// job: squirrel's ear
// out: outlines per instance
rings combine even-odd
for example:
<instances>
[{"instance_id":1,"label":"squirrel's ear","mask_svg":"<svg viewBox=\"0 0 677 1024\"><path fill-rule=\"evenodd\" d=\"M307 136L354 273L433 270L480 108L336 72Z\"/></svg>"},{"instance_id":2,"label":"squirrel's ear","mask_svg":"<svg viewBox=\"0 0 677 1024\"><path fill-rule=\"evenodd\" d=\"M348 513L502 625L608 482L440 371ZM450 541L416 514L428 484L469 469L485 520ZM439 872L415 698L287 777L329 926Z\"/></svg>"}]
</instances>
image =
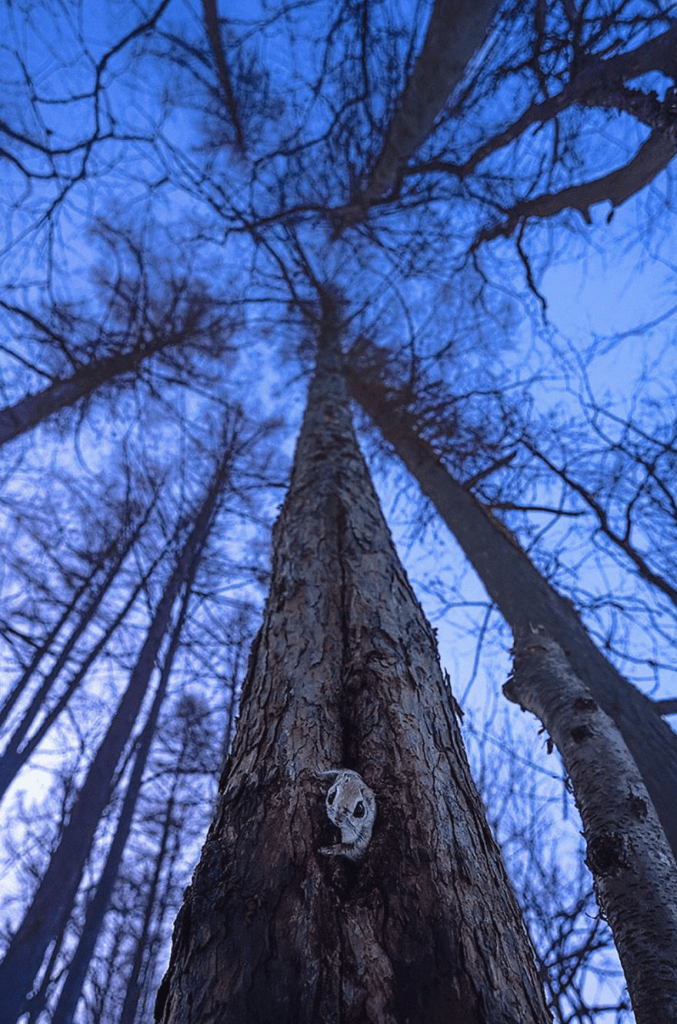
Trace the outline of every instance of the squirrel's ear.
<instances>
[{"instance_id":1,"label":"squirrel's ear","mask_svg":"<svg viewBox=\"0 0 677 1024\"><path fill-rule=\"evenodd\" d=\"M317 774L318 778L331 782L337 778L340 773L341 769L333 769L325 771L318 771Z\"/></svg>"}]
</instances>

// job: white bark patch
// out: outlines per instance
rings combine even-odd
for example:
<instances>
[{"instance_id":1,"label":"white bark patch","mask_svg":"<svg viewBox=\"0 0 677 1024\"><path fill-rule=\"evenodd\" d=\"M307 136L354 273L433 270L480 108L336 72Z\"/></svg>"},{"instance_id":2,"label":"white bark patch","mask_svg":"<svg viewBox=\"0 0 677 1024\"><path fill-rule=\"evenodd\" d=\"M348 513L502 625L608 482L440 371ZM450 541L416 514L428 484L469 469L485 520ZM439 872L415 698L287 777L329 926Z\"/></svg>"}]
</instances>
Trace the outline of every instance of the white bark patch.
<instances>
[{"instance_id":1,"label":"white bark patch","mask_svg":"<svg viewBox=\"0 0 677 1024\"><path fill-rule=\"evenodd\" d=\"M504 688L507 697L538 716L557 746L573 785L587 844L587 862L593 874L598 902L611 927L625 975L638 1024L669 1024L677 1018L677 866L636 764L618 730L571 667L561 647L541 630L531 630L516 637L514 673Z\"/></svg>"}]
</instances>

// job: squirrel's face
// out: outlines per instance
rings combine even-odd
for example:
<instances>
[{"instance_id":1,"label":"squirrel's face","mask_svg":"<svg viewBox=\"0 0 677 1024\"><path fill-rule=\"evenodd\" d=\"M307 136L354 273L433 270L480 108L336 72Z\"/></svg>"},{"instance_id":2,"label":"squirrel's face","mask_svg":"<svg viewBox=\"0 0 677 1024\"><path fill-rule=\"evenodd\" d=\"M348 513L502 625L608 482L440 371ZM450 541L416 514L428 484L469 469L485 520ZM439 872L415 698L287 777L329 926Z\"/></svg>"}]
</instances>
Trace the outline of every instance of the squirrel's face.
<instances>
[{"instance_id":1,"label":"squirrel's face","mask_svg":"<svg viewBox=\"0 0 677 1024\"><path fill-rule=\"evenodd\" d=\"M343 842L355 842L358 836L370 836L375 814L375 800L373 792L366 785L357 773L344 769L338 775L327 793L326 802L327 813L332 823L341 828Z\"/></svg>"}]
</instances>

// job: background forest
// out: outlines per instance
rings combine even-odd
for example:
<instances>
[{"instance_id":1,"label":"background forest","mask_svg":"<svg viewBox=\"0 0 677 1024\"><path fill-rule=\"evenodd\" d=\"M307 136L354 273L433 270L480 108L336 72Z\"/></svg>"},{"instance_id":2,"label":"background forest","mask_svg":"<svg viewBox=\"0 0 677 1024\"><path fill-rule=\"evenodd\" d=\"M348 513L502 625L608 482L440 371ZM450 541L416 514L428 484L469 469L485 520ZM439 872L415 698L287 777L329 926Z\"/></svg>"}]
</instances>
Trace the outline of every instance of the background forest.
<instances>
[{"instance_id":1,"label":"background forest","mask_svg":"<svg viewBox=\"0 0 677 1024\"><path fill-rule=\"evenodd\" d=\"M627 1022L633 1019L610 934L596 906L569 782L532 718L503 697L515 621L471 555L473 528L449 521L420 469L425 449L513 549L520 548L581 621L610 664L651 700L667 724L676 713L677 418L676 271L677 21L669 0L450 1L446 0L243 0L218 6L214 0L98 0L94 3L10 0L2 13L0 454L1 944L8 947L58 847L73 877L53 890L54 936L21 1021L132 1024L150 1019L177 909L204 839L268 580L271 527L283 498L315 349L312 313L319 283L336 292L347 327L346 365L358 432L402 560L437 635L475 775L527 921L556 1022ZM677 758L665 758L666 803L674 802Z\"/></svg>"}]
</instances>

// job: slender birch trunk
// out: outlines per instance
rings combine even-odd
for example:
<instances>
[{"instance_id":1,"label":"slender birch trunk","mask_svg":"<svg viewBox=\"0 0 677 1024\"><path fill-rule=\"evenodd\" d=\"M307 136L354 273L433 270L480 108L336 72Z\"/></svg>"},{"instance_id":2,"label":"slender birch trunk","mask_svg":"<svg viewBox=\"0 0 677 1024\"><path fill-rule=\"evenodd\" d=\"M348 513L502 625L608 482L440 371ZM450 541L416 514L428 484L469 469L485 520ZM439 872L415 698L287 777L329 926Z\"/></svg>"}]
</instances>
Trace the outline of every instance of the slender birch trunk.
<instances>
[{"instance_id":1,"label":"slender birch trunk","mask_svg":"<svg viewBox=\"0 0 677 1024\"><path fill-rule=\"evenodd\" d=\"M570 778L583 823L588 865L593 874L598 903L612 931L628 986L637 1024L673 1024L677 1019L677 866L637 766L613 721L606 715L580 678L574 674L561 648L541 630L523 630L515 639L513 675L503 689L508 698L538 716L560 752Z\"/></svg>"}]
</instances>

